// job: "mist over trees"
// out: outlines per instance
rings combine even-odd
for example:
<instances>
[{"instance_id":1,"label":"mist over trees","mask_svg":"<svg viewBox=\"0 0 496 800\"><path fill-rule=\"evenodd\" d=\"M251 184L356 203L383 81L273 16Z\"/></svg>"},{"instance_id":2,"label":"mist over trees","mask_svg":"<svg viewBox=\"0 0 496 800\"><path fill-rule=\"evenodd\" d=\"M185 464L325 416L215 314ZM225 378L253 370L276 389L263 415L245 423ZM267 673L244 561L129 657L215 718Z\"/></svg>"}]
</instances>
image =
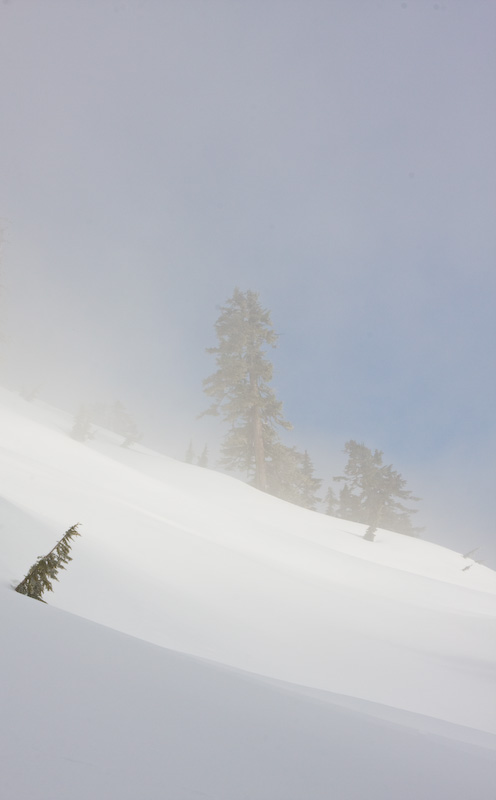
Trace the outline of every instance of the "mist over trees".
<instances>
[{"instance_id":1,"label":"mist over trees","mask_svg":"<svg viewBox=\"0 0 496 800\"><path fill-rule=\"evenodd\" d=\"M137 425L122 403L118 400L110 404L102 403L84 404L80 406L74 418L71 436L77 441L83 442L93 438L96 432L93 426L97 425L117 434L124 438L120 445L127 448L141 440L142 436Z\"/></svg>"},{"instance_id":2,"label":"mist over trees","mask_svg":"<svg viewBox=\"0 0 496 800\"><path fill-rule=\"evenodd\" d=\"M199 457L197 462L198 466L205 468L207 468L209 464L209 454L208 447L209 446L205 445Z\"/></svg>"},{"instance_id":3,"label":"mist over trees","mask_svg":"<svg viewBox=\"0 0 496 800\"><path fill-rule=\"evenodd\" d=\"M192 440L190 440L188 447L185 454L185 459L184 457L185 462L190 464L194 463L195 453Z\"/></svg>"},{"instance_id":4,"label":"mist over trees","mask_svg":"<svg viewBox=\"0 0 496 800\"><path fill-rule=\"evenodd\" d=\"M222 443L220 465L228 471L245 474L252 485L277 497L314 510L320 500L316 494L322 482L315 477L313 465L307 452L301 453L294 447L288 447L280 440L279 429L289 430L293 427L283 416L282 405L270 383L273 376L273 367L266 354L267 349L276 347L278 337L273 328L269 311L261 306L257 292L236 290L221 311L215 324L218 346L206 349L209 354L215 355L217 370L204 381L204 392L214 400L204 414L221 415L229 427Z\"/></svg>"},{"instance_id":5,"label":"mist over trees","mask_svg":"<svg viewBox=\"0 0 496 800\"><path fill-rule=\"evenodd\" d=\"M188 447L185 454L184 460L186 463L193 464L196 462L196 465L205 468L207 468L209 464L209 451L208 446L209 445L205 444L201 453L199 456L196 455L192 440L189 441Z\"/></svg>"},{"instance_id":6,"label":"mist over trees","mask_svg":"<svg viewBox=\"0 0 496 800\"><path fill-rule=\"evenodd\" d=\"M220 415L228 427L221 446L220 466L232 472L245 474L249 482L258 489L311 510L317 510L322 500L319 494L323 480L315 476L313 463L307 451L302 452L281 442L279 429L289 430L293 427L283 417L282 406L270 384L273 376L273 367L267 356L267 349L276 347L278 337L272 326L270 312L262 307L257 293L236 288L224 306L215 324L218 345L207 349L208 353L215 356L217 370L203 381L204 391L213 401L204 414ZM326 514L368 525L365 537L373 542L378 527L417 537L422 529L413 526L412 516L417 511L407 505L419 501L406 487L406 482L392 466L383 464L383 451L373 451L351 439L346 443L344 451L348 458L343 474L333 479L342 485L338 496L331 486L323 499ZM192 462L194 455L191 442L185 460Z\"/></svg>"},{"instance_id":7,"label":"mist over trees","mask_svg":"<svg viewBox=\"0 0 496 800\"><path fill-rule=\"evenodd\" d=\"M277 497L312 510L316 510L320 500L317 494L323 481L314 476L314 468L308 452L301 453L294 447L288 447L278 441L273 450L272 458L269 464L267 491Z\"/></svg>"},{"instance_id":8,"label":"mist over trees","mask_svg":"<svg viewBox=\"0 0 496 800\"><path fill-rule=\"evenodd\" d=\"M344 451L349 457L343 475L335 477L334 480L343 484L338 501L330 488L328 495L328 508L333 507L335 516L360 522L368 526L365 537L373 541L375 532L379 527L416 537L422 529L413 526L411 517L417 510L405 506L403 502L412 503L418 502L419 498L406 489L406 482L392 466L383 464L383 452L378 450L372 451L363 444L351 440L346 443Z\"/></svg>"},{"instance_id":9,"label":"mist over trees","mask_svg":"<svg viewBox=\"0 0 496 800\"><path fill-rule=\"evenodd\" d=\"M273 328L270 311L261 305L258 293L236 289L224 305L214 325L217 345L206 349L215 359L216 370L203 381L203 388L211 403L200 416L211 415L220 416L227 427L222 443L218 465L228 471L244 477L254 487L284 500L314 511L322 510L328 515L367 525L365 537L373 542L378 527L417 537L423 529L413 525L413 516L418 511L411 506L420 500L406 487L406 481L392 465L383 463L383 452L369 448L351 439L345 445L344 452L348 459L341 474L332 479L341 487L330 486L322 495L322 480L317 476L309 452L287 444L281 435L293 428L283 415L283 404L272 387L273 367L267 352L277 347L278 337ZM96 437L98 425L123 437L121 447L129 447L142 438L134 419L119 400L112 403L95 403L81 405L74 417L71 436L81 443ZM207 445L197 452L191 439L183 459L188 463L208 468L211 456ZM34 399L35 391L23 395L28 400Z\"/></svg>"},{"instance_id":10,"label":"mist over trees","mask_svg":"<svg viewBox=\"0 0 496 800\"><path fill-rule=\"evenodd\" d=\"M220 415L229 426L221 447L221 465L229 471L245 473L256 488L266 492L269 486L271 467L278 453L279 439L276 428L290 429L292 425L283 418L282 404L269 384L273 375L273 366L264 353L267 347L275 348L278 337L272 327L269 311L260 306L258 294L251 291L242 292L237 288L222 310L215 324L218 345L207 349L208 353L215 355L217 371L204 380L204 391L213 401L204 414Z\"/></svg>"},{"instance_id":11,"label":"mist over trees","mask_svg":"<svg viewBox=\"0 0 496 800\"><path fill-rule=\"evenodd\" d=\"M78 409L74 417L73 425L71 431L71 437L78 442L84 442L90 439L94 438L94 430L91 424L92 422L91 410L89 406L83 403Z\"/></svg>"}]
</instances>

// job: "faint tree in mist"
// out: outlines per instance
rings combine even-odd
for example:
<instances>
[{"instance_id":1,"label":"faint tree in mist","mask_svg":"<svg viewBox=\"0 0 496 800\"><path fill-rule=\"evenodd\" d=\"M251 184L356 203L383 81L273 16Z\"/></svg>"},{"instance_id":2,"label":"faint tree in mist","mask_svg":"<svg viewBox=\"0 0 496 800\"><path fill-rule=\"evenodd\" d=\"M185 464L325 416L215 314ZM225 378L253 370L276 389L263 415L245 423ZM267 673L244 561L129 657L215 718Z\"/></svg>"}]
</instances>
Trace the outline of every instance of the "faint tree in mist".
<instances>
[{"instance_id":1,"label":"faint tree in mist","mask_svg":"<svg viewBox=\"0 0 496 800\"><path fill-rule=\"evenodd\" d=\"M272 327L270 312L262 307L257 293L250 291L242 292L237 287L223 308L214 326L219 344L206 350L216 357L217 371L204 380L204 391L214 401L204 414L221 415L229 427L221 448L221 465L227 469L246 473L254 486L264 491L268 490L267 462L271 459L279 443L276 427L290 429L291 425L283 418L281 402L277 400L274 390L269 385L273 375L273 366L266 356L266 349L275 347L278 338Z\"/></svg>"},{"instance_id":2,"label":"faint tree in mist","mask_svg":"<svg viewBox=\"0 0 496 800\"><path fill-rule=\"evenodd\" d=\"M190 440L188 447L185 454L185 462L191 464L193 463L195 457L195 453L192 440Z\"/></svg>"},{"instance_id":3,"label":"faint tree in mist","mask_svg":"<svg viewBox=\"0 0 496 800\"><path fill-rule=\"evenodd\" d=\"M95 433L91 425L92 419L92 415L91 408L87 405L83 404L79 408L74 418L73 426L71 430L71 437L77 441L84 442L90 439L94 438Z\"/></svg>"},{"instance_id":4,"label":"faint tree in mist","mask_svg":"<svg viewBox=\"0 0 496 800\"><path fill-rule=\"evenodd\" d=\"M78 441L83 442L95 437L96 430L91 425L96 425L124 437L120 447L127 448L141 440L142 436L135 422L122 403L118 400L110 404L101 402L81 405L75 416L71 436Z\"/></svg>"},{"instance_id":5,"label":"faint tree in mist","mask_svg":"<svg viewBox=\"0 0 496 800\"><path fill-rule=\"evenodd\" d=\"M117 400L112 403L93 403L89 408L90 418L91 422L123 437L121 446L126 448L140 441L142 436L136 423L121 401Z\"/></svg>"},{"instance_id":6,"label":"faint tree in mist","mask_svg":"<svg viewBox=\"0 0 496 800\"><path fill-rule=\"evenodd\" d=\"M337 516L339 501L331 485L328 490L324 499L325 505L325 513L330 516Z\"/></svg>"},{"instance_id":7,"label":"faint tree in mist","mask_svg":"<svg viewBox=\"0 0 496 800\"><path fill-rule=\"evenodd\" d=\"M24 385L21 388L19 392L22 398L28 402L33 402L38 396L40 386L39 388L38 386L32 387L28 387Z\"/></svg>"},{"instance_id":8,"label":"faint tree in mist","mask_svg":"<svg viewBox=\"0 0 496 800\"><path fill-rule=\"evenodd\" d=\"M317 494L323 481L315 477L313 464L307 451L301 452L294 447L288 447L279 442L271 450L271 457L267 464L268 492L280 498L311 510L316 510L320 500Z\"/></svg>"},{"instance_id":9,"label":"faint tree in mist","mask_svg":"<svg viewBox=\"0 0 496 800\"><path fill-rule=\"evenodd\" d=\"M197 464L201 467L206 468L208 467L209 459L208 447L209 446L205 445L201 454L198 459Z\"/></svg>"},{"instance_id":10,"label":"faint tree in mist","mask_svg":"<svg viewBox=\"0 0 496 800\"><path fill-rule=\"evenodd\" d=\"M419 501L406 487L406 482L398 472L389 465L383 465L383 452L378 450L373 452L363 444L351 440L346 443L344 452L349 456L344 471L344 475L335 477L334 480L343 483L336 512L339 517L368 525L364 538L373 541L378 527L417 537L423 529L413 526L411 517L417 510L405 506L404 502L410 503Z\"/></svg>"}]
</instances>

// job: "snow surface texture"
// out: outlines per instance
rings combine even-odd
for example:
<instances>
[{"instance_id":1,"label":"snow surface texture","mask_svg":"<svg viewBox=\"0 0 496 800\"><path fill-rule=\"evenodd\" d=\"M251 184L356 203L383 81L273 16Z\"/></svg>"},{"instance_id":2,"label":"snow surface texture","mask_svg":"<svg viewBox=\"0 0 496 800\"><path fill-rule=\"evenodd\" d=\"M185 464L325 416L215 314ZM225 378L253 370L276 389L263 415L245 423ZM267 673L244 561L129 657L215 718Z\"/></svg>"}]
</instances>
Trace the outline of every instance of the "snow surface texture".
<instances>
[{"instance_id":1,"label":"snow surface texture","mask_svg":"<svg viewBox=\"0 0 496 800\"><path fill-rule=\"evenodd\" d=\"M50 800L120 797L235 800L414 800L494 799L496 783L495 572L466 560L444 547L379 530L375 542L363 541L364 527L297 508L214 472L179 463L139 446L125 451L118 436L99 430L95 440L83 445L70 439L71 418L64 413L0 390L0 620L3 644L1 655L0 766L5 795ZM73 545L73 561L43 605L11 591L38 556L48 552L62 534L77 521L82 535Z\"/></svg>"}]
</instances>

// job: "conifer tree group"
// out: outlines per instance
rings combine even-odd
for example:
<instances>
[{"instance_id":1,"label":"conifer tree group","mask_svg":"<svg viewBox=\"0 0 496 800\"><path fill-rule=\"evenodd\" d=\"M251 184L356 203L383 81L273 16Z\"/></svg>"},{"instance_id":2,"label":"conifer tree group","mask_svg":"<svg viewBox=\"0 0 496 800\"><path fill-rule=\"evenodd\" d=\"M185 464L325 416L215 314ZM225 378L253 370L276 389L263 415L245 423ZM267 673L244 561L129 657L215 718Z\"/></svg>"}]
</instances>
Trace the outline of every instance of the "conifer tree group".
<instances>
[{"instance_id":1,"label":"conifer tree group","mask_svg":"<svg viewBox=\"0 0 496 800\"><path fill-rule=\"evenodd\" d=\"M139 441L142 436L135 422L122 403L118 400L113 403L102 403L84 404L80 406L75 416L71 435L75 440L83 442L95 437L94 424L102 427L123 437L121 446L126 448Z\"/></svg>"},{"instance_id":2,"label":"conifer tree group","mask_svg":"<svg viewBox=\"0 0 496 800\"><path fill-rule=\"evenodd\" d=\"M307 451L301 452L295 447L288 447L280 442L278 442L272 453L272 457L268 467L268 473L269 477L267 491L277 497L312 510L316 510L320 499L317 494L320 488L322 481L314 476L314 467Z\"/></svg>"},{"instance_id":3,"label":"conifer tree group","mask_svg":"<svg viewBox=\"0 0 496 800\"><path fill-rule=\"evenodd\" d=\"M418 510L406 507L404 503L416 502L420 499L405 488L406 482L398 472L389 465L383 465L383 452L378 450L373 452L362 443L351 440L346 443L344 452L348 455L348 461L344 469L344 474L333 479L343 484L336 509L336 516L367 524L365 538L373 541L376 530L380 527L413 536L417 536L422 529L412 526L411 516Z\"/></svg>"},{"instance_id":4,"label":"conifer tree group","mask_svg":"<svg viewBox=\"0 0 496 800\"><path fill-rule=\"evenodd\" d=\"M321 499L318 495L322 481L315 477L313 464L307 451L302 452L283 443L280 438L280 429L290 430L293 426L283 417L282 406L270 384L273 376L273 367L267 356L267 349L276 347L277 336L272 327L270 312L262 307L257 293L236 288L224 306L215 324L218 345L206 350L216 358L216 371L203 381L205 392L213 401L204 414L221 415L228 428L221 446L220 465L229 471L244 474L254 487L312 510L317 510ZM417 535L421 529L413 526L410 516L417 511L403 504L419 501L405 488L406 482L392 466L383 464L383 453L377 450L373 452L364 445L351 440L344 445L348 460L343 474L333 479L343 484L338 496L330 486L324 500L327 514L367 524L366 539L373 540L378 526L409 535Z\"/></svg>"},{"instance_id":5,"label":"conifer tree group","mask_svg":"<svg viewBox=\"0 0 496 800\"><path fill-rule=\"evenodd\" d=\"M194 441L190 440L184 459L186 463L193 464L196 458L196 464L201 467L207 468L209 463L209 455L208 446L206 443L199 457L197 457L193 446L193 442Z\"/></svg>"}]
</instances>

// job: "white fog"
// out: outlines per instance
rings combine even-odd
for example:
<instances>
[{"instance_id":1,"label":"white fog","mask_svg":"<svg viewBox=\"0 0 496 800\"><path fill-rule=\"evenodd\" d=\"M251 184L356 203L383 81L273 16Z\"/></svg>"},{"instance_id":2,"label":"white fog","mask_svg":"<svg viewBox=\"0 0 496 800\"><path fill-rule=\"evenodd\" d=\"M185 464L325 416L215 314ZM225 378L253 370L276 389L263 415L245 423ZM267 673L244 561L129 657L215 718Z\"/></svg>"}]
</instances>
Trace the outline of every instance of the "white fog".
<instances>
[{"instance_id":1,"label":"white fog","mask_svg":"<svg viewBox=\"0 0 496 800\"><path fill-rule=\"evenodd\" d=\"M496 711L494 610L496 554L494 535L496 191L495 6L490 1L234 0L5 0L0 6L0 575L3 653L1 733L3 774L10 794L44 800L120 797L237 800L323 800L493 797ZM78 521L82 527L66 569L40 604L13 591L34 563Z\"/></svg>"}]
</instances>

